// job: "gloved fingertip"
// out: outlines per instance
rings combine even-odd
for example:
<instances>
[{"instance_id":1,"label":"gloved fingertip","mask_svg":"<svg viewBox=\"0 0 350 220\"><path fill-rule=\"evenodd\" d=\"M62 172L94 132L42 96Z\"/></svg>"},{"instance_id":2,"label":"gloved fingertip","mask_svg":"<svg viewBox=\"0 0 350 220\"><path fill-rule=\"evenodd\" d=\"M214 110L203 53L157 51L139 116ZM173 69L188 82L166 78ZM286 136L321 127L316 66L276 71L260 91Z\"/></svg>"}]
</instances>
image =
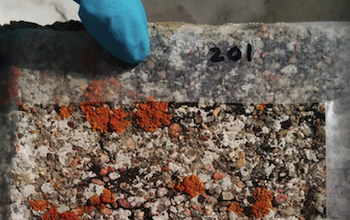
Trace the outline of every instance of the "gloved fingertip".
<instances>
[{"instance_id":1,"label":"gloved fingertip","mask_svg":"<svg viewBox=\"0 0 350 220\"><path fill-rule=\"evenodd\" d=\"M117 58L125 62L135 64L142 62L147 57L150 48L147 18L143 6L140 0L133 0L125 4L124 0L92 0L88 1L84 0L74 0L82 2L81 3L79 11L79 16L85 27L94 38L106 49Z\"/></svg>"}]
</instances>

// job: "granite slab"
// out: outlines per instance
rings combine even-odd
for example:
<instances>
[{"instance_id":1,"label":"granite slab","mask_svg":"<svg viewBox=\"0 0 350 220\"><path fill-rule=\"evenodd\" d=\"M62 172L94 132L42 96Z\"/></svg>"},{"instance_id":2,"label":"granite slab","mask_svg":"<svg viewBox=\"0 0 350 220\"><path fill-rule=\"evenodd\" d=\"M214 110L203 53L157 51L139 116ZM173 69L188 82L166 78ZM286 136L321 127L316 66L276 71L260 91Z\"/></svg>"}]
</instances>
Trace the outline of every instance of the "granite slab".
<instances>
[{"instance_id":1,"label":"granite slab","mask_svg":"<svg viewBox=\"0 0 350 220\"><path fill-rule=\"evenodd\" d=\"M149 30L151 46L149 57L139 65L130 65L117 60L96 42L79 22L72 21L42 27L38 25L24 22L15 22L0 27L0 73L3 96L0 101L3 110L2 127L3 146L1 149L2 183L1 189L5 199L9 197L8 190L10 165L12 150L13 130L15 126L15 117L10 113L19 106L27 105L31 107L38 105L44 107L54 103L60 105L85 101L117 102L123 104L129 104L137 100L145 100L150 97L154 100L169 101L179 103L195 102L204 103L274 103L284 104L326 102L327 140L327 219L349 219L348 204L350 198L348 193L349 172L348 107L349 100L350 22L266 23L230 24L216 26L179 23L149 23Z\"/></svg>"}]
</instances>

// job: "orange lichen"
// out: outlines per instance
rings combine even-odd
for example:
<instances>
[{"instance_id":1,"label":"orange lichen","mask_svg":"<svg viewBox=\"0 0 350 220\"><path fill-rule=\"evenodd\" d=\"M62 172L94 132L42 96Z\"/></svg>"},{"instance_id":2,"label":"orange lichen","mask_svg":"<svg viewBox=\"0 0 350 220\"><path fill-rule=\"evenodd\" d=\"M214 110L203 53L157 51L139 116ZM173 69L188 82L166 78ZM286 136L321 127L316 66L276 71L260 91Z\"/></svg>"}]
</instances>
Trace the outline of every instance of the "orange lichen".
<instances>
[{"instance_id":1,"label":"orange lichen","mask_svg":"<svg viewBox=\"0 0 350 220\"><path fill-rule=\"evenodd\" d=\"M266 107L266 105L262 103L263 104L258 104L257 107L258 110L263 111Z\"/></svg>"},{"instance_id":2,"label":"orange lichen","mask_svg":"<svg viewBox=\"0 0 350 220\"><path fill-rule=\"evenodd\" d=\"M243 215L243 208L241 207L240 206L238 202L231 202L231 203L228 209L228 212L232 211L236 213L236 214Z\"/></svg>"},{"instance_id":3,"label":"orange lichen","mask_svg":"<svg viewBox=\"0 0 350 220\"><path fill-rule=\"evenodd\" d=\"M121 109L115 109L111 112L109 107L104 105L103 103L93 102L89 103L87 102L83 102L79 105L85 116L86 120L90 122L93 130L98 130L102 132L107 133L109 128L110 130L115 131L119 134L123 133L126 129L126 127L130 125L131 121L124 119L129 115Z\"/></svg>"},{"instance_id":4,"label":"orange lichen","mask_svg":"<svg viewBox=\"0 0 350 220\"><path fill-rule=\"evenodd\" d=\"M61 106L60 110L60 114L58 115L62 116L63 119L68 118L70 115L72 111L72 106L69 106L67 109L66 105L62 105L64 106Z\"/></svg>"},{"instance_id":5,"label":"orange lichen","mask_svg":"<svg viewBox=\"0 0 350 220\"><path fill-rule=\"evenodd\" d=\"M203 182L200 181L198 176L197 176L193 174L190 176L188 176L184 179L182 184L178 183L174 183L173 186L173 190L175 191L177 190L181 192L185 192L191 196L191 199L196 196L200 194L205 194Z\"/></svg>"},{"instance_id":6,"label":"orange lichen","mask_svg":"<svg viewBox=\"0 0 350 220\"><path fill-rule=\"evenodd\" d=\"M106 208L106 205L105 204L101 204L100 209L102 209Z\"/></svg>"},{"instance_id":7,"label":"orange lichen","mask_svg":"<svg viewBox=\"0 0 350 220\"><path fill-rule=\"evenodd\" d=\"M123 133L126 129L131 123L131 121L129 121L126 119L125 118L129 115L120 108L113 110L113 114L110 119L109 124L109 128L114 131L115 131L119 134Z\"/></svg>"},{"instance_id":8,"label":"orange lichen","mask_svg":"<svg viewBox=\"0 0 350 220\"><path fill-rule=\"evenodd\" d=\"M42 210L40 211L45 211L50 203L44 200L30 200L30 207L32 207L35 211Z\"/></svg>"},{"instance_id":9,"label":"orange lichen","mask_svg":"<svg viewBox=\"0 0 350 220\"><path fill-rule=\"evenodd\" d=\"M252 205L251 214L252 216L256 218L260 218L262 216L266 216L273 208L270 201L257 201Z\"/></svg>"},{"instance_id":10,"label":"orange lichen","mask_svg":"<svg viewBox=\"0 0 350 220\"><path fill-rule=\"evenodd\" d=\"M95 195L93 195L90 199L90 204L93 206L101 204L101 201L99 196Z\"/></svg>"},{"instance_id":11,"label":"orange lichen","mask_svg":"<svg viewBox=\"0 0 350 220\"><path fill-rule=\"evenodd\" d=\"M62 212L64 213L60 214L60 218L58 219L63 220L80 220L76 214L72 212Z\"/></svg>"},{"instance_id":12,"label":"orange lichen","mask_svg":"<svg viewBox=\"0 0 350 220\"><path fill-rule=\"evenodd\" d=\"M44 214L42 217L42 220L55 220L59 219L60 214L57 210L56 206L52 205L51 205L50 209L45 213Z\"/></svg>"},{"instance_id":13,"label":"orange lichen","mask_svg":"<svg viewBox=\"0 0 350 220\"><path fill-rule=\"evenodd\" d=\"M81 219L77 216L84 214L84 212L92 210L89 205L88 208L82 206L78 206L77 210L75 212L73 211L66 212L60 213L57 210L56 206L44 200L30 200L30 207L32 207L35 211L39 210L43 212L46 211L41 218L43 220L79 220ZM46 209L50 206L49 210Z\"/></svg>"},{"instance_id":14,"label":"orange lichen","mask_svg":"<svg viewBox=\"0 0 350 220\"><path fill-rule=\"evenodd\" d=\"M112 192L108 189L104 189L104 190L100 197L102 202L105 203L111 203L115 202L115 197Z\"/></svg>"},{"instance_id":15,"label":"orange lichen","mask_svg":"<svg viewBox=\"0 0 350 220\"><path fill-rule=\"evenodd\" d=\"M154 132L160 127L164 124L165 124L169 125L172 114L166 114L168 107L169 102L149 102L149 101L145 103L140 103L137 111L135 114L136 121L138 125L139 125L144 129L149 132Z\"/></svg>"},{"instance_id":16,"label":"orange lichen","mask_svg":"<svg viewBox=\"0 0 350 220\"><path fill-rule=\"evenodd\" d=\"M180 183L178 182L174 182L172 187L173 191L180 191L182 193L185 189L184 185L183 185Z\"/></svg>"},{"instance_id":17,"label":"orange lichen","mask_svg":"<svg viewBox=\"0 0 350 220\"><path fill-rule=\"evenodd\" d=\"M271 192L264 188L260 189L262 188L257 187L255 192L253 193L254 197L255 200L258 201L272 201L272 196Z\"/></svg>"},{"instance_id":18,"label":"orange lichen","mask_svg":"<svg viewBox=\"0 0 350 220\"><path fill-rule=\"evenodd\" d=\"M45 212L41 218L43 220L79 220L81 219L77 216L80 216L87 212L92 212L95 207L94 205L100 206L99 207L99 208L103 205L105 208L105 204L101 204L101 199L105 202L106 203L111 203L110 201L114 201L115 199L113 194L107 189L105 189L103 194L101 194L101 198L100 197L96 195L95 195L90 198L90 205L86 206L77 205L76 209L75 209L61 213L58 212L56 206L44 200L30 200L30 207L31 207L36 211L40 210L44 212ZM50 206L49 210L46 209Z\"/></svg>"},{"instance_id":19,"label":"orange lichen","mask_svg":"<svg viewBox=\"0 0 350 220\"><path fill-rule=\"evenodd\" d=\"M256 190L256 192L254 192L254 199L257 201L252 205L251 214L252 216L256 218L260 218L261 216L265 216L273 209L272 204L271 202L273 198L271 192L266 189L257 187Z\"/></svg>"},{"instance_id":20,"label":"orange lichen","mask_svg":"<svg viewBox=\"0 0 350 220\"><path fill-rule=\"evenodd\" d=\"M76 212L78 216L82 215L87 212L92 212L95 207L93 206L84 206L78 205L75 211Z\"/></svg>"},{"instance_id":21,"label":"orange lichen","mask_svg":"<svg viewBox=\"0 0 350 220\"><path fill-rule=\"evenodd\" d=\"M94 206L85 206L84 208L85 212L92 212L94 208Z\"/></svg>"},{"instance_id":22,"label":"orange lichen","mask_svg":"<svg viewBox=\"0 0 350 220\"><path fill-rule=\"evenodd\" d=\"M92 103L82 102L80 105L81 110L85 113L85 117L87 121L89 121L92 127L93 131L98 130L103 133L107 133L108 131L108 124L111 113L109 107L102 106L102 104L100 104L93 102Z\"/></svg>"}]
</instances>

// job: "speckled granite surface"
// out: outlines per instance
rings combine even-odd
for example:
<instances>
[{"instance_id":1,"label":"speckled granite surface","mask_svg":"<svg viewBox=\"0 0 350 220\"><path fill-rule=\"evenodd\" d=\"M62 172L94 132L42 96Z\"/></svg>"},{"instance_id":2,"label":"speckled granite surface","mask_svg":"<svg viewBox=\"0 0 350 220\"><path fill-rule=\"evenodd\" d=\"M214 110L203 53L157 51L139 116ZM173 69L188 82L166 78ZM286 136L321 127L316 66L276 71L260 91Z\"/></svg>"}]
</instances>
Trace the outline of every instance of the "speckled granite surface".
<instances>
[{"instance_id":1,"label":"speckled granite surface","mask_svg":"<svg viewBox=\"0 0 350 220\"><path fill-rule=\"evenodd\" d=\"M1 104L7 104L8 100L17 96L19 103L46 106L51 103L61 105L86 100L117 101L124 104L128 104L136 100L152 96L157 100L180 102L223 103L292 103L328 102L327 120L327 141L327 213L329 219L348 219L348 187L345 183L349 181L348 169L349 161L348 157L338 155L348 155L347 124L347 97L349 93L350 23L344 22L273 24L231 24L220 26L195 25L175 23L149 24L151 47L150 55L144 62L136 66L127 65L115 59L95 42L79 23L73 22L45 27L20 22L0 27L0 68L3 84L7 89ZM242 51L242 58L237 61L231 61L226 54L235 45ZM220 62L211 62L210 58L215 54L209 50L214 47L220 48L224 61ZM248 42L252 47L252 61L248 62L246 53ZM14 66L21 72L19 77L8 78L9 73L15 75ZM3 167L7 166L2 158ZM9 153L1 155L6 157Z\"/></svg>"},{"instance_id":2,"label":"speckled granite surface","mask_svg":"<svg viewBox=\"0 0 350 220\"><path fill-rule=\"evenodd\" d=\"M178 23L150 24L151 51L146 61L134 67L122 65L97 44L86 31L78 31L84 27L72 22L67 24L55 25L50 28L29 28L24 23L1 27L1 55L7 58L7 65L11 64L21 69L22 73L19 86L20 101L30 104L63 103L81 101L84 97L82 92L93 79L104 79L114 76L121 84L117 93L114 88L107 85L106 90L111 90L105 99L111 101L116 100L128 103L127 91L148 96L153 96L157 99L175 101L200 101L240 103L253 102L275 102L279 103L310 102L333 100L342 95L348 83L349 37L350 23L257 24L231 24L220 26L185 25ZM226 54L234 45L241 49L243 58L245 56L247 43L252 44L252 61L248 62L245 58L235 61L229 60ZM209 50L217 46L226 59L222 62L213 63L209 59L215 54Z\"/></svg>"}]
</instances>

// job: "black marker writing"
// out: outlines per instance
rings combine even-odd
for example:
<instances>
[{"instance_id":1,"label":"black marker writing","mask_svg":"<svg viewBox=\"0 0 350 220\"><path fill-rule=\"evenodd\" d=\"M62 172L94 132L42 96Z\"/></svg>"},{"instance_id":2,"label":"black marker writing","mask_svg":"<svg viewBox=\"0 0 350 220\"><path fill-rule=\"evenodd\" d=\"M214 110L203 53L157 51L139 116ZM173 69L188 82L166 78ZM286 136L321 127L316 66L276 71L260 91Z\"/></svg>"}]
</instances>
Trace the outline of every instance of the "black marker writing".
<instances>
[{"instance_id":1,"label":"black marker writing","mask_svg":"<svg viewBox=\"0 0 350 220\"><path fill-rule=\"evenodd\" d=\"M210 51L215 52L214 55L209 59L213 62L220 62L225 60L226 59L222 56L220 56L221 51L220 48L216 47L212 48L211 47Z\"/></svg>"},{"instance_id":2,"label":"black marker writing","mask_svg":"<svg viewBox=\"0 0 350 220\"><path fill-rule=\"evenodd\" d=\"M235 61L239 60L242 56L242 52L240 50L237 46L232 47L227 53L227 57L232 60ZM220 56L221 52L220 48L216 47L210 49L211 52L214 52L214 54L210 59L211 62L221 62L225 60L226 59L222 56ZM248 43L247 46L247 59L249 62L252 61L252 55L251 57L252 51L252 47L250 43Z\"/></svg>"}]
</instances>

